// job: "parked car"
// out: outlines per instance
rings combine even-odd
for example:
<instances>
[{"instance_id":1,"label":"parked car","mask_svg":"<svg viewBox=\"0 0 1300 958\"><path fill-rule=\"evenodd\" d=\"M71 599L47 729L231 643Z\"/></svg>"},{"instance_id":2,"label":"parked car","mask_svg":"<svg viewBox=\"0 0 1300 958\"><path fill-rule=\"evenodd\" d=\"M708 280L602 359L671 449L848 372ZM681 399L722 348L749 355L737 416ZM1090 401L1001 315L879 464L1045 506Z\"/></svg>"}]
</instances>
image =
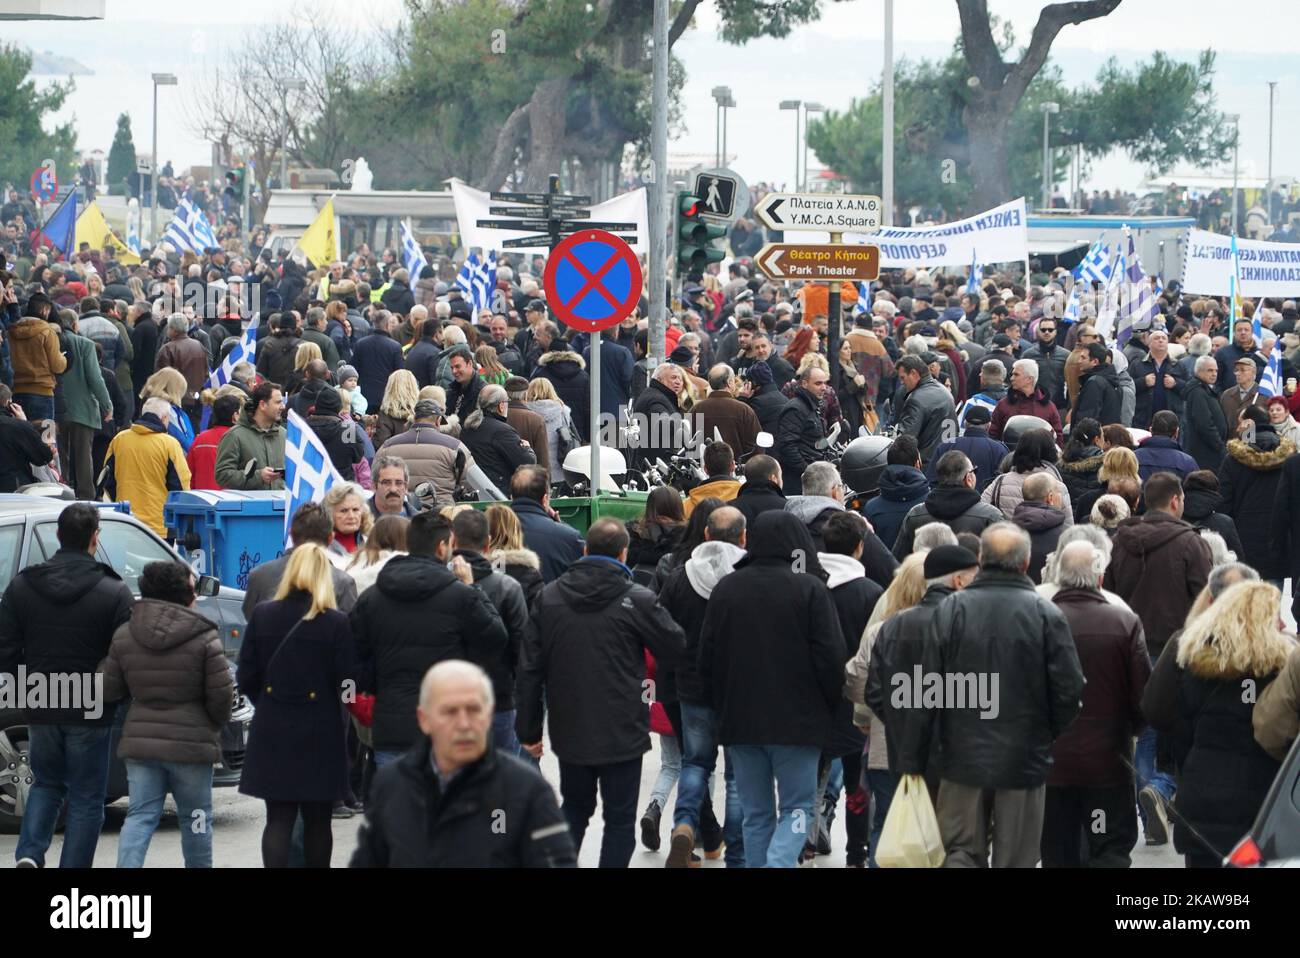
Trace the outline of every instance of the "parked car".
<instances>
[{"instance_id":1,"label":"parked car","mask_svg":"<svg viewBox=\"0 0 1300 958\"><path fill-rule=\"evenodd\" d=\"M1227 857L1224 863L1230 867L1300 867L1300 739L1296 740L1289 751L1250 831L1237 845Z\"/></svg>"},{"instance_id":2,"label":"parked car","mask_svg":"<svg viewBox=\"0 0 1300 958\"><path fill-rule=\"evenodd\" d=\"M0 494L0 590L4 589L19 570L50 559L57 550L57 518L68 501L26 495ZM138 597L138 579L145 565L157 561L184 561L177 552L154 532L126 511L127 506L103 502L97 559L113 567ZM28 730L22 710L0 708L0 831L17 832L32 782L28 752ZM246 621L242 613L243 591L221 586L219 581L207 575L201 579L196 609L216 623L233 676ZM221 733L222 760L214 769L214 786L237 786L254 707L236 686L233 714ZM117 744L126 710L121 708L114 733L107 796L108 803L123 797L128 791L124 762L117 758Z\"/></svg>"}]
</instances>

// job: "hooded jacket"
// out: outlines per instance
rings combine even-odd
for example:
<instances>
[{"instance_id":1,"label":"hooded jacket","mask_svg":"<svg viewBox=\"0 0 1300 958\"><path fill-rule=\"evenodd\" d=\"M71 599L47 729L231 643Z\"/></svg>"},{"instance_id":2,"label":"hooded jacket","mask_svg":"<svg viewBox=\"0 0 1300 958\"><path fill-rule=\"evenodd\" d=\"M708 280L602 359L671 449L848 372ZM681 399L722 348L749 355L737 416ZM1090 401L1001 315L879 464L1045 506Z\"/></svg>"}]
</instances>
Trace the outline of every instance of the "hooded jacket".
<instances>
[{"instance_id":1,"label":"hooded jacket","mask_svg":"<svg viewBox=\"0 0 1300 958\"><path fill-rule=\"evenodd\" d=\"M1037 584L1041 581L1043 568L1048 555L1055 550L1060 536L1066 527L1066 519L1071 517L1066 509L1053 507L1043 502L1022 502L1017 505L1011 521L1029 534L1031 542L1031 553L1030 564L1026 574Z\"/></svg>"},{"instance_id":2,"label":"hooded jacket","mask_svg":"<svg viewBox=\"0 0 1300 958\"><path fill-rule=\"evenodd\" d=\"M1223 512L1233 519L1245 551L1242 558L1265 579L1283 579L1289 574L1288 556L1275 551L1272 518L1275 495L1280 484L1284 462L1297 451L1290 441L1279 439L1270 426L1259 426L1253 445L1237 439L1227 442L1227 454L1219 470Z\"/></svg>"},{"instance_id":3,"label":"hooded jacket","mask_svg":"<svg viewBox=\"0 0 1300 958\"><path fill-rule=\"evenodd\" d=\"M874 528L881 541L891 546L896 542L899 529L908 512L923 501L930 491L930 483L924 473L912 466L893 464L886 466L879 479L879 494L867 503L862 512Z\"/></svg>"},{"instance_id":4,"label":"hooded jacket","mask_svg":"<svg viewBox=\"0 0 1300 958\"><path fill-rule=\"evenodd\" d=\"M223 436L218 447L214 472L217 483L224 489L255 490L284 488L283 477L277 477L268 485L261 480L260 471L263 467L284 468L286 434L283 426L278 421L266 430L255 423L253 403L248 403L234 426ZM251 459L255 467L246 474L244 469Z\"/></svg>"},{"instance_id":5,"label":"hooded jacket","mask_svg":"<svg viewBox=\"0 0 1300 958\"><path fill-rule=\"evenodd\" d=\"M191 471L180 445L155 416L146 414L130 427L113 438L106 453L104 488L116 502L130 502L132 513L162 537L168 535L164 518L164 506L169 492L190 489Z\"/></svg>"},{"instance_id":6,"label":"hooded jacket","mask_svg":"<svg viewBox=\"0 0 1300 958\"><path fill-rule=\"evenodd\" d=\"M1125 600L1141 620L1150 654L1157 658L1172 634L1181 628L1194 600L1207 583L1211 564L1210 549L1190 524L1162 510L1151 510L1141 517L1132 517L1121 522L1114 535L1112 561L1106 573L1105 586Z\"/></svg>"},{"instance_id":7,"label":"hooded jacket","mask_svg":"<svg viewBox=\"0 0 1300 958\"><path fill-rule=\"evenodd\" d=\"M661 669L675 667L684 654L684 632L649 590L632 582L630 570L616 559L591 555L574 564L567 572L544 588L533 609L533 629L525 642L519 673L516 730L522 744L541 742L544 713L547 719L552 747L560 761L580 765L608 765L638 758L650 749L649 714L644 696L646 668L644 653L648 648Z\"/></svg>"},{"instance_id":8,"label":"hooded jacket","mask_svg":"<svg viewBox=\"0 0 1300 958\"><path fill-rule=\"evenodd\" d=\"M719 541L705 541L693 549L687 560L668 577L659 594L659 603L684 630L684 654L671 677L679 701L706 707L710 703L699 676L699 637L709 599L718 583L734 570L735 566L745 555L745 550L733 544ZM661 681L665 678L661 668Z\"/></svg>"},{"instance_id":9,"label":"hooded jacket","mask_svg":"<svg viewBox=\"0 0 1300 958\"><path fill-rule=\"evenodd\" d=\"M1079 507L1080 500L1090 492L1102 488L1097 476L1103 460L1103 453L1097 446L1080 447L1072 445L1068 447L1056 467L1061 480L1066 488L1071 500L1075 521L1087 521L1080 518Z\"/></svg>"},{"instance_id":10,"label":"hooded jacket","mask_svg":"<svg viewBox=\"0 0 1300 958\"><path fill-rule=\"evenodd\" d=\"M982 501L979 492L962 486L937 486L932 489L923 503L913 507L904 518L892 553L900 561L912 553L915 533L923 526L932 522L940 522L950 527L955 533L968 532L978 535L988 526L1005 518L998 508Z\"/></svg>"},{"instance_id":11,"label":"hooded jacket","mask_svg":"<svg viewBox=\"0 0 1300 958\"><path fill-rule=\"evenodd\" d=\"M570 409L574 425L583 441L588 440L590 387L588 375L585 370L586 363L580 355L567 349L559 349L555 343L551 350L540 356L532 378L548 379L554 387L559 398Z\"/></svg>"},{"instance_id":12,"label":"hooded jacket","mask_svg":"<svg viewBox=\"0 0 1300 958\"><path fill-rule=\"evenodd\" d=\"M807 528L793 514L772 512L760 515L748 531L748 553L712 591L700 632L700 680L716 715L720 745L784 745L826 747L833 737L833 721L840 698L846 647L837 614ZM780 596L775 602L755 602L754 596ZM792 557L807 556L799 572Z\"/></svg>"},{"instance_id":13,"label":"hooded jacket","mask_svg":"<svg viewBox=\"0 0 1300 958\"><path fill-rule=\"evenodd\" d=\"M784 511L796 516L806 526L816 548L820 553L824 546L822 535L825 525L835 513L846 511L845 506L836 500L825 496L788 496ZM867 531L861 563L864 567L866 576L876 582L886 584L891 581L898 564L889 549L874 532Z\"/></svg>"},{"instance_id":14,"label":"hooded jacket","mask_svg":"<svg viewBox=\"0 0 1300 958\"><path fill-rule=\"evenodd\" d=\"M498 665L509 636L500 615L484 591L460 582L443 564L427 556L403 556L387 562L374 585L359 597L350 615L357 656L358 690L376 695L372 729L375 749L394 750L407 748L420 739L416 716L420 684L429 668L446 659L466 659L490 671Z\"/></svg>"},{"instance_id":15,"label":"hooded jacket","mask_svg":"<svg viewBox=\"0 0 1300 958\"><path fill-rule=\"evenodd\" d=\"M1223 500L1220 494L1204 489L1186 489L1185 494L1183 519L1198 529L1206 529L1216 532L1224 538L1228 548L1244 561L1244 549L1233 519L1229 516L1217 511L1222 505Z\"/></svg>"},{"instance_id":16,"label":"hooded jacket","mask_svg":"<svg viewBox=\"0 0 1300 958\"><path fill-rule=\"evenodd\" d=\"M235 685L214 622L189 608L163 600L143 599L135 604L130 621L117 629L103 665L105 700L131 699L118 750L119 758L149 761L213 764L221 760L220 729L231 717Z\"/></svg>"},{"instance_id":17,"label":"hooded jacket","mask_svg":"<svg viewBox=\"0 0 1300 958\"><path fill-rule=\"evenodd\" d=\"M1112 362L1083 374L1081 378L1081 388L1072 419L1074 423L1090 417L1103 425L1121 423L1122 397L1118 374Z\"/></svg>"},{"instance_id":18,"label":"hooded jacket","mask_svg":"<svg viewBox=\"0 0 1300 958\"><path fill-rule=\"evenodd\" d=\"M13 375L13 391L17 394L28 394L52 397L57 383L56 376L67 369L67 360L61 350L58 327L44 320L36 317L25 317L7 329Z\"/></svg>"},{"instance_id":19,"label":"hooded jacket","mask_svg":"<svg viewBox=\"0 0 1300 958\"><path fill-rule=\"evenodd\" d=\"M134 599L130 590L114 570L85 552L60 548L51 560L21 570L11 581L0 600L0 674L16 675L17 666L25 664L30 683L32 675L46 674L47 687L52 675L94 674L107 653L115 630L130 619ZM86 717L92 703L84 702L86 709L27 708L24 714L28 724L108 725L114 720L113 709L103 709L99 716Z\"/></svg>"},{"instance_id":20,"label":"hooded jacket","mask_svg":"<svg viewBox=\"0 0 1300 958\"><path fill-rule=\"evenodd\" d=\"M831 593L844 642L844 663L848 663L855 653L875 607L883 592L882 586L868 577L867 571L861 562L848 555L818 552L818 560L828 576L827 585ZM836 704L832 738L826 750L836 756L860 754L864 744L864 736L853 724L853 703L842 696Z\"/></svg>"}]
</instances>

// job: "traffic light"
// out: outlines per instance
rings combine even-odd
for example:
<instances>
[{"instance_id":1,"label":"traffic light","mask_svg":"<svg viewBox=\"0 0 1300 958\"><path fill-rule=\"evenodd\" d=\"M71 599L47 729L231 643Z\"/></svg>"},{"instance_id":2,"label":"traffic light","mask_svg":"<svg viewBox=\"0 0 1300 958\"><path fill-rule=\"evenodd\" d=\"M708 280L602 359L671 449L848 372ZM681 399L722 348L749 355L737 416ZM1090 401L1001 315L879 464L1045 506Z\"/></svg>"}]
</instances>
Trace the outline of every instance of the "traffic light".
<instances>
[{"instance_id":1,"label":"traffic light","mask_svg":"<svg viewBox=\"0 0 1300 958\"><path fill-rule=\"evenodd\" d=\"M708 264L722 261L725 257L725 252L712 246L711 241L725 235L726 227L709 223L701 217L702 200L691 193L683 192L678 194L677 213L677 229L678 261L681 266L689 271L703 271Z\"/></svg>"},{"instance_id":2,"label":"traffic light","mask_svg":"<svg viewBox=\"0 0 1300 958\"><path fill-rule=\"evenodd\" d=\"M227 195L234 197L237 201L242 201L244 186L244 179L246 172L243 166L228 169L225 175L227 185L224 191Z\"/></svg>"}]
</instances>

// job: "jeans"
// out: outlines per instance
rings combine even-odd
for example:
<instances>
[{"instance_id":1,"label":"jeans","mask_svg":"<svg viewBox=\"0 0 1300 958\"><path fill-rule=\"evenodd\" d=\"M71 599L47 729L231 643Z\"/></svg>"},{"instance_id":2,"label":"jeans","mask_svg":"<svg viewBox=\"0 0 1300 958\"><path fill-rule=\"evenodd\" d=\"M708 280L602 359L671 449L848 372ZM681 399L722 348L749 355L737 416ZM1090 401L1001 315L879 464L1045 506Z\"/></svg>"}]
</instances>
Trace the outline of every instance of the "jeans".
<instances>
[{"instance_id":1,"label":"jeans","mask_svg":"<svg viewBox=\"0 0 1300 958\"><path fill-rule=\"evenodd\" d=\"M709 798L708 785L716 766L718 747L714 712L708 707L684 702L680 704L681 714L680 730L683 743L680 777L677 784L677 800L673 814L674 825L689 824L697 836L700 832L700 808ZM724 750L725 786L726 796L723 835L726 846L725 859L729 867L743 867L745 842L743 827L744 815L736 785L734 769L729 750Z\"/></svg>"},{"instance_id":2,"label":"jeans","mask_svg":"<svg viewBox=\"0 0 1300 958\"><path fill-rule=\"evenodd\" d=\"M1138 791L1149 784L1155 788L1166 802L1171 802L1177 787L1172 777L1156 770L1156 744L1157 734L1155 729L1147 726L1138 737L1134 758L1134 763L1137 775L1136 787ZM1139 804L1139 812L1145 825L1146 817Z\"/></svg>"},{"instance_id":3,"label":"jeans","mask_svg":"<svg viewBox=\"0 0 1300 958\"><path fill-rule=\"evenodd\" d=\"M866 781L874 803L874 811L871 821L869 843L869 868L877 868L876 854L883 828L898 782L898 776L886 769L867 769L865 773Z\"/></svg>"},{"instance_id":4,"label":"jeans","mask_svg":"<svg viewBox=\"0 0 1300 958\"><path fill-rule=\"evenodd\" d=\"M34 783L30 791L14 860L29 858L43 866L64 800L68 805L60 868L91 867L104 819L104 807L110 758L111 725L30 725L29 749Z\"/></svg>"},{"instance_id":5,"label":"jeans","mask_svg":"<svg viewBox=\"0 0 1300 958\"><path fill-rule=\"evenodd\" d=\"M507 754L520 759L530 764L536 769L540 762L524 749L518 740L515 730L515 723L517 710L512 709L495 713L492 724L492 741L497 749Z\"/></svg>"},{"instance_id":6,"label":"jeans","mask_svg":"<svg viewBox=\"0 0 1300 958\"><path fill-rule=\"evenodd\" d=\"M598 787L602 804L604 828L599 864L600 868L627 868L635 846L635 828L642 759L638 758L614 764L590 766L560 761L560 790L563 802L561 811L569 825L575 848L579 851L590 819L595 811Z\"/></svg>"},{"instance_id":7,"label":"jeans","mask_svg":"<svg viewBox=\"0 0 1300 958\"><path fill-rule=\"evenodd\" d=\"M126 767L130 793L127 817L120 832L117 868L142 868L153 835L159 822L166 794L171 791L176 803L185 868L212 868L212 791L213 767L209 763L126 760Z\"/></svg>"},{"instance_id":8,"label":"jeans","mask_svg":"<svg viewBox=\"0 0 1300 958\"><path fill-rule=\"evenodd\" d=\"M55 402L53 396L44 396L32 394L15 393L12 398L21 408L29 421L42 420L53 420L55 416Z\"/></svg>"},{"instance_id":9,"label":"jeans","mask_svg":"<svg viewBox=\"0 0 1300 958\"><path fill-rule=\"evenodd\" d=\"M682 755L675 736L660 734L658 736L660 746L661 764L659 772L651 791L650 802L657 802L661 809L665 807L668 796L679 780L682 766Z\"/></svg>"},{"instance_id":10,"label":"jeans","mask_svg":"<svg viewBox=\"0 0 1300 958\"><path fill-rule=\"evenodd\" d=\"M766 746L742 745L727 748L735 769L736 784L744 815L744 833L748 867L795 868L805 843L816 821L814 806L817 796L819 748L811 746Z\"/></svg>"}]
</instances>

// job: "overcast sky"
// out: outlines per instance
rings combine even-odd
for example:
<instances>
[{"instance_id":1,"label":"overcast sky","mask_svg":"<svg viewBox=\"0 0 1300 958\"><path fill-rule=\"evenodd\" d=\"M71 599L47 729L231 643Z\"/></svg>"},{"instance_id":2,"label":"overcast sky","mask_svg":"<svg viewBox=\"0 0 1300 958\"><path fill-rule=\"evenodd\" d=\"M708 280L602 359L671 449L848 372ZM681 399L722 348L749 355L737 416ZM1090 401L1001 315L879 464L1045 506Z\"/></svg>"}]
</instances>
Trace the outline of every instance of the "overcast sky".
<instances>
[{"instance_id":1,"label":"overcast sky","mask_svg":"<svg viewBox=\"0 0 1300 958\"><path fill-rule=\"evenodd\" d=\"M670 153L714 154L715 112L709 91L716 85L730 85L738 107L730 112L727 146L735 168L750 182L792 183L794 175L795 134L793 114L777 109L781 99L804 99L842 110L878 77L882 66L883 0L848 0L828 5L822 20L781 40L765 40L734 48L719 41L710 3L702 6L693 29L674 48L686 65L689 80L683 94L687 131L669 144ZM109 148L118 112L130 112L137 146L147 152L151 131L151 71L177 73L183 88L162 88L159 106L159 153L180 167L210 161L210 148L184 125L181 90L248 25L279 19L289 7L260 0L226 0L218 5L179 6L108 0L106 21L76 23L7 23L4 40L79 60L95 72L79 78L65 114L76 116L82 149ZM1300 173L1294 158L1300 151L1300 77L1288 54L1293 30L1266 28L1269 23L1290 27L1296 6L1289 0L1237 0L1228 11L1220 0L1183 0L1175 6L1150 0L1126 0L1111 17L1061 31L1052 55L1070 84L1090 82L1102 61L1114 54L1126 65L1147 58L1157 46L1183 60L1212 43L1219 55L1216 85L1222 110L1241 113L1243 173L1264 175L1267 166L1268 80L1276 80L1274 165L1276 174ZM960 27L953 0L904 0L895 4L895 56L915 59L945 57ZM401 17L402 0L369 0L364 4L323 0L311 8L319 16L362 30L372 30L377 19ZM1135 189L1146 171L1119 154L1094 164L1091 187ZM1011 21L1020 39L1029 37L1041 0L992 0L994 13Z\"/></svg>"}]
</instances>

